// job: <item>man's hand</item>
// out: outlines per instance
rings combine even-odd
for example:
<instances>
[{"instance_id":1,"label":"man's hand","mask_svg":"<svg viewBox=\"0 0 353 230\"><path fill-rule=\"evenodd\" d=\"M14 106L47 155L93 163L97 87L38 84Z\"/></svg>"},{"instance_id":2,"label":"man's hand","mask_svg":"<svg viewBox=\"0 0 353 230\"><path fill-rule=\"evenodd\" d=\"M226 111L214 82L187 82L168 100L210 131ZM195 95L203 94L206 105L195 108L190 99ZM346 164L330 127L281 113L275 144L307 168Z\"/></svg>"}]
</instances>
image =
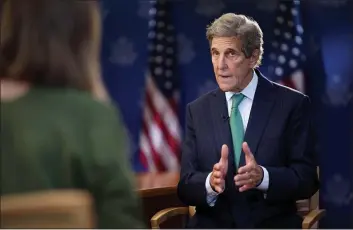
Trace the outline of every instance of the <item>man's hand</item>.
<instances>
[{"instance_id":1,"label":"man's hand","mask_svg":"<svg viewBox=\"0 0 353 230\"><path fill-rule=\"evenodd\" d=\"M263 171L261 167L257 164L253 155L247 143L245 141L242 146L245 156L246 165L238 169L238 173L234 178L235 184L240 187L238 191L243 192L252 188L253 188L258 185L262 181L263 177Z\"/></svg>"},{"instance_id":2,"label":"man's hand","mask_svg":"<svg viewBox=\"0 0 353 230\"><path fill-rule=\"evenodd\" d=\"M214 165L210 180L210 184L213 190L219 193L223 192L225 187L225 180L224 180L227 173L228 167L228 157L229 151L228 146L224 144L225 145L222 145L221 153L221 157L219 162Z\"/></svg>"}]
</instances>

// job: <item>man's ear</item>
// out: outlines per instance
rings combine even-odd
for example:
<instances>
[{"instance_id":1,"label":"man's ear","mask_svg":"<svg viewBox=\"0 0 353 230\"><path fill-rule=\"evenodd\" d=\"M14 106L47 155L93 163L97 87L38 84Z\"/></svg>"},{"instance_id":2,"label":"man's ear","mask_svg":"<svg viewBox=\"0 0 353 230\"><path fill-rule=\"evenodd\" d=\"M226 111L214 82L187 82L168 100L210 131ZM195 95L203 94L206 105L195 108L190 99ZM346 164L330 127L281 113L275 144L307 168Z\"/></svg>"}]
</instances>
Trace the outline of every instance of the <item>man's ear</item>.
<instances>
[{"instance_id":1,"label":"man's ear","mask_svg":"<svg viewBox=\"0 0 353 230\"><path fill-rule=\"evenodd\" d=\"M250 63L249 63L251 68L254 68L256 65L258 61L260 53L260 50L259 49L255 49L252 54L250 58Z\"/></svg>"}]
</instances>

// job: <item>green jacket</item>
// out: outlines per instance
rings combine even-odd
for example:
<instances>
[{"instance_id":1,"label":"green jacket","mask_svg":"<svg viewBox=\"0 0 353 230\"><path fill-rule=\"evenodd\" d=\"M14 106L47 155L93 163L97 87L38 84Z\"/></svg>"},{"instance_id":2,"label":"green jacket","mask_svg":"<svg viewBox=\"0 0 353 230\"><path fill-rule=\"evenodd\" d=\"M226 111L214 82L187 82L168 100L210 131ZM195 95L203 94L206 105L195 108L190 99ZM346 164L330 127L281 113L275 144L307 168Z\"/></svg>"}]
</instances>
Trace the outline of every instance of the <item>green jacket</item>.
<instances>
[{"instance_id":1,"label":"green jacket","mask_svg":"<svg viewBox=\"0 0 353 230\"><path fill-rule=\"evenodd\" d=\"M94 196L99 228L143 228L140 203L135 189L134 178L127 157L127 140L118 110L108 105L97 101L88 93L70 89L55 89L33 88L26 95L11 102L1 102L1 195L43 190L73 188L86 189Z\"/></svg>"}]
</instances>

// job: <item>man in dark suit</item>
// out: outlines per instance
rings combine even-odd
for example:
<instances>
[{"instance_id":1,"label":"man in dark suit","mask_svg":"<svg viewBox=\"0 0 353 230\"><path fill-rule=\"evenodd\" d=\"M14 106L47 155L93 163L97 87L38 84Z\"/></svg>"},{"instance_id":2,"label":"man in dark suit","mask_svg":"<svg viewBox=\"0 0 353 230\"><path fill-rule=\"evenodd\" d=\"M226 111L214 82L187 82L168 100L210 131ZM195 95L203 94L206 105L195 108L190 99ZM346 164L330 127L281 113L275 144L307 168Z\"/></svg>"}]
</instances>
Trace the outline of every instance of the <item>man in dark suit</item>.
<instances>
[{"instance_id":1,"label":"man in dark suit","mask_svg":"<svg viewBox=\"0 0 353 230\"><path fill-rule=\"evenodd\" d=\"M207 37L209 41L214 71L219 88L188 104L186 112L186 133L182 153L181 177L178 186L178 196L187 205L196 207L196 215L188 222L188 227L197 228L301 228L302 218L296 214L296 200L310 198L318 189L318 181L314 159L314 148L309 98L301 93L270 81L263 76L256 68L261 62L263 51L263 34L257 23L243 15L225 14L213 22L207 29Z\"/></svg>"}]
</instances>

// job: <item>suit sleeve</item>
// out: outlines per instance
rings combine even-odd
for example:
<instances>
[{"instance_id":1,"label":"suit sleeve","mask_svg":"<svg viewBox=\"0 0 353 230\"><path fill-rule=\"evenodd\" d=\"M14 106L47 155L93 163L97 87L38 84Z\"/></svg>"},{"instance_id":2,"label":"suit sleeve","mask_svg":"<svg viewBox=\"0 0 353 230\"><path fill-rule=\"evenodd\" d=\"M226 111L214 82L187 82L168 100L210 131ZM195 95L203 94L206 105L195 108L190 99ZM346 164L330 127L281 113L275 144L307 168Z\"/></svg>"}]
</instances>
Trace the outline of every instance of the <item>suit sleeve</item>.
<instances>
[{"instance_id":1,"label":"suit sleeve","mask_svg":"<svg viewBox=\"0 0 353 230\"><path fill-rule=\"evenodd\" d=\"M134 177L128 160L127 137L124 131L123 125L119 116L119 112L113 109L108 109L102 106L98 111L93 111L90 115L91 124L85 124L88 126L86 136L86 150L81 156L82 171L86 186L93 195L95 203L98 220L98 228L142 228L146 227L142 223L141 208L140 201L137 195Z\"/></svg>"},{"instance_id":2,"label":"suit sleeve","mask_svg":"<svg viewBox=\"0 0 353 230\"><path fill-rule=\"evenodd\" d=\"M269 175L269 187L267 193L267 201L278 201L297 200L310 198L318 190L319 184L316 167L315 156L315 147L314 136L310 111L310 103L309 98L305 96L294 110L290 116L288 125L286 128L286 135L285 142L286 149L287 159L288 164L287 167L266 167Z\"/></svg>"},{"instance_id":3,"label":"suit sleeve","mask_svg":"<svg viewBox=\"0 0 353 230\"><path fill-rule=\"evenodd\" d=\"M180 180L178 184L177 192L180 199L183 203L189 206L202 206L209 207L207 200L207 194L205 184L207 177L210 172L200 172L197 161L197 150L196 146L197 138L195 132L193 119L191 111L190 105L188 105L186 111L186 120L185 135L183 144L182 148L181 165Z\"/></svg>"}]
</instances>

